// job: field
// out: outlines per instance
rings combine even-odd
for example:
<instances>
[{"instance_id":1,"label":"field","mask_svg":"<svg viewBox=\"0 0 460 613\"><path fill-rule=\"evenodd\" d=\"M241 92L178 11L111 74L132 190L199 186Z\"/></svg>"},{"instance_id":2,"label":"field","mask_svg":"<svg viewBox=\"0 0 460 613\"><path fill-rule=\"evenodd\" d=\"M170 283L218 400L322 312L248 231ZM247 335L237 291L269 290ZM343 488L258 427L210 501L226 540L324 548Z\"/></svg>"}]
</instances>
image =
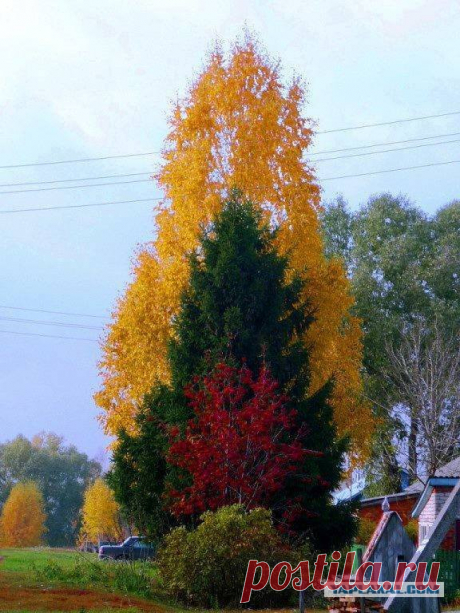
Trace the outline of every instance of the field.
<instances>
[{"instance_id":1,"label":"field","mask_svg":"<svg viewBox=\"0 0 460 613\"><path fill-rule=\"evenodd\" d=\"M85 554L69 550L35 548L33 549L8 549L0 550L0 612L22 613L41 612L55 612L102 613L117 610L129 613L185 613L184 609L176 607L164 598L158 584L155 568L152 564L99 562L95 554ZM198 610L187 609L187 613L203 613ZM292 611L283 610L275 613L292 613Z\"/></svg>"},{"instance_id":2,"label":"field","mask_svg":"<svg viewBox=\"0 0 460 613\"><path fill-rule=\"evenodd\" d=\"M0 551L0 611L22 612L41 611L75 611L82 612L122 610L137 613L142 611L156 613L166 613L171 608L157 604L150 599L140 597L124 589L113 589L111 585L107 585L109 577L106 572L107 565L99 562L94 554L87 554L66 550L54 550L43 548L34 549L6 549ZM83 568L87 568L91 572L78 572ZM96 573L100 567L102 572Z\"/></svg>"}]
</instances>

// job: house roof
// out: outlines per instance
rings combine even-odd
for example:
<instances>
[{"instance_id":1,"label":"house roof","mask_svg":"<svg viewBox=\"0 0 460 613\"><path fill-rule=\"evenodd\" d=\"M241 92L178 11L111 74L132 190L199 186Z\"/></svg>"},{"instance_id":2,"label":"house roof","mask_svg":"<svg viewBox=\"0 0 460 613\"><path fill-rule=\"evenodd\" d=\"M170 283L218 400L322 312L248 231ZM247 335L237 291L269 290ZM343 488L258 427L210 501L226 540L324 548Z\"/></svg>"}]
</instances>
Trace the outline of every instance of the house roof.
<instances>
[{"instance_id":1,"label":"house roof","mask_svg":"<svg viewBox=\"0 0 460 613\"><path fill-rule=\"evenodd\" d=\"M399 500L403 500L407 498L417 498L424 488L423 484L419 481L417 481L412 484L403 490L403 492L393 494L385 495L363 499L361 502L361 507L371 506L377 503L381 503L386 497L390 503L395 502Z\"/></svg>"},{"instance_id":2,"label":"house roof","mask_svg":"<svg viewBox=\"0 0 460 613\"><path fill-rule=\"evenodd\" d=\"M460 476L460 456L459 456L437 470L433 476L429 478L421 496L413 510L412 515L413 517L417 518L420 514L430 497L434 487L441 486L454 487Z\"/></svg>"},{"instance_id":3,"label":"house roof","mask_svg":"<svg viewBox=\"0 0 460 613\"><path fill-rule=\"evenodd\" d=\"M434 488L439 486L444 487L454 487L458 481L458 477L436 476L434 477L430 477L425 487L412 512L412 517L418 518L421 512L425 506L429 499Z\"/></svg>"},{"instance_id":4,"label":"house roof","mask_svg":"<svg viewBox=\"0 0 460 613\"><path fill-rule=\"evenodd\" d=\"M367 561L375 550L378 543L386 527L393 515L395 515L395 511L391 511L383 514L378 525L377 525L371 538L363 555L363 562Z\"/></svg>"},{"instance_id":5,"label":"house roof","mask_svg":"<svg viewBox=\"0 0 460 613\"><path fill-rule=\"evenodd\" d=\"M406 488L403 492L407 494L410 493L414 493L418 494L423 491L424 487L423 483L419 480L417 480Z\"/></svg>"},{"instance_id":6,"label":"house roof","mask_svg":"<svg viewBox=\"0 0 460 613\"><path fill-rule=\"evenodd\" d=\"M460 478L460 456L459 456L442 467L435 472L435 477L443 477Z\"/></svg>"},{"instance_id":7,"label":"house roof","mask_svg":"<svg viewBox=\"0 0 460 613\"><path fill-rule=\"evenodd\" d=\"M432 480L437 478L454 479L460 478L460 455L437 470L435 474L428 482L426 486L419 480L416 481L399 493L362 499L360 503L361 507L371 506L382 502L386 496L390 503L409 498L416 498L420 496L419 500L414 511L424 504L429 494L428 488L431 480L431 486L441 484ZM365 480L360 479L350 487L343 488L340 492L335 493L334 497L337 502L347 499L355 499L363 490L365 486Z\"/></svg>"},{"instance_id":8,"label":"house roof","mask_svg":"<svg viewBox=\"0 0 460 613\"><path fill-rule=\"evenodd\" d=\"M335 504L342 502L348 501L355 500L362 496L363 491L365 486L365 479L361 477L350 484L345 485L343 488L333 493L333 499Z\"/></svg>"},{"instance_id":9,"label":"house roof","mask_svg":"<svg viewBox=\"0 0 460 613\"><path fill-rule=\"evenodd\" d=\"M405 498L414 497L422 494L414 510L415 516L420 512L429 497L431 490L434 485L452 485L452 483L445 481L441 483L435 479L456 479L460 478L460 456L453 460L438 469L425 486L421 481L417 480L406 488L401 493L393 494L387 496L389 502L400 500ZM379 496L379 497L363 499L360 506L370 506L378 502L383 500L386 496Z\"/></svg>"},{"instance_id":10,"label":"house roof","mask_svg":"<svg viewBox=\"0 0 460 613\"><path fill-rule=\"evenodd\" d=\"M389 503L410 498L417 498L423 489L422 483L420 485L420 489L412 489L408 488L402 492L385 496L381 496L363 499L360 503L361 507L372 506L376 504L381 504L386 497Z\"/></svg>"}]
</instances>

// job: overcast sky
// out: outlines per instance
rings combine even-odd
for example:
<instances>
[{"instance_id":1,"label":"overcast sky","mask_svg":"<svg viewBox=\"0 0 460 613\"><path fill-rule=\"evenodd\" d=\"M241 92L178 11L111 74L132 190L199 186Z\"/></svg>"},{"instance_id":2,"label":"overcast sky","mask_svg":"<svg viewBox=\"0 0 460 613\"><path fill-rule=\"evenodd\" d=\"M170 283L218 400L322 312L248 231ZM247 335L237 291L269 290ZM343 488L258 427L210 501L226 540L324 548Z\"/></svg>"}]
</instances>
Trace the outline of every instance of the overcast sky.
<instances>
[{"instance_id":1,"label":"overcast sky","mask_svg":"<svg viewBox=\"0 0 460 613\"><path fill-rule=\"evenodd\" d=\"M0 166L153 151L161 147L171 100L182 93L200 66L213 40L231 41L246 26L256 31L269 52L281 58L287 77L299 72L309 84L307 114L318 121L318 131L460 111L460 77L459 52L460 6L459 0L245 0L239 1L191 0L0 0ZM99 350L97 342L43 337L35 334L97 339L103 319L10 310L5 306L107 316L129 279L132 256L137 245L153 238L151 203L0 215L0 442L21 433L30 436L43 429L55 431L94 457L108 444L96 420L98 411L91 397L98 387L97 364ZM459 163L424 169L323 182L325 200L341 192L354 208L376 192L405 193L428 213L460 196ZM460 140L460 115L316 136L315 151L457 133L443 140ZM154 168L155 156L0 170L0 192L15 189L4 184L147 172ZM157 188L147 181L122 185L18 194L0 194L0 210L91 203L158 196ZM443 145L318 163L319 179L460 159L459 142ZM50 326L9 320L22 319L80 324L90 329Z\"/></svg>"}]
</instances>

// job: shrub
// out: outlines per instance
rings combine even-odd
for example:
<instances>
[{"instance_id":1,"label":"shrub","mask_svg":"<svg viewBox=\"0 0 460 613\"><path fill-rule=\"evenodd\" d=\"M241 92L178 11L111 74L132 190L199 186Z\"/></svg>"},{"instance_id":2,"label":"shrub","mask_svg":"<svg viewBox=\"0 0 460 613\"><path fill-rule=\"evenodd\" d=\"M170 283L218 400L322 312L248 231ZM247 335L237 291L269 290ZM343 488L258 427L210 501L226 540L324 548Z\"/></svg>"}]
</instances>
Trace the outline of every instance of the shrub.
<instances>
[{"instance_id":1,"label":"shrub","mask_svg":"<svg viewBox=\"0 0 460 613\"><path fill-rule=\"evenodd\" d=\"M413 519L409 521L405 527L405 529L410 539L416 544L418 539L418 523L416 519Z\"/></svg>"},{"instance_id":2,"label":"shrub","mask_svg":"<svg viewBox=\"0 0 460 613\"><path fill-rule=\"evenodd\" d=\"M365 518L359 520L358 528L358 532L356 538L356 543L364 545L368 544L374 532L377 525L375 521Z\"/></svg>"},{"instance_id":3,"label":"shrub","mask_svg":"<svg viewBox=\"0 0 460 613\"><path fill-rule=\"evenodd\" d=\"M295 565L301 559L283 540L272 524L270 511L263 509L256 509L247 513L241 505L222 507L217 512L207 512L201 516L202 523L194 530L187 531L183 526L175 529L166 537L158 556L159 572L167 592L177 599L189 604L208 607L220 607L237 604L241 595L249 559L265 560L271 565L281 561L288 561ZM289 589L282 592L275 592L269 588L252 594L251 605L266 606L278 605L292 598L293 591Z\"/></svg>"}]
</instances>

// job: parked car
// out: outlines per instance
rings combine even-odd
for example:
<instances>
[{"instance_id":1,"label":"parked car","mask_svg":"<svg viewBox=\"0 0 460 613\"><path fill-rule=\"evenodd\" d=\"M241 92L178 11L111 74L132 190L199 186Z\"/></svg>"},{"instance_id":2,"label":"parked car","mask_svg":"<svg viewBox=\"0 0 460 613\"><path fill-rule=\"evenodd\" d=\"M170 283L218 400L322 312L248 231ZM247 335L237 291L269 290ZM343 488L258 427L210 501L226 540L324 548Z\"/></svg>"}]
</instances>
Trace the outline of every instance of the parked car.
<instances>
[{"instance_id":1,"label":"parked car","mask_svg":"<svg viewBox=\"0 0 460 613\"><path fill-rule=\"evenodd\" d=\"M79 550L83 552L92 553L98 553L102 545L103 546L110 546L114 545L115 546L119 544L114 541L101 541L97 544L89 541L85 541L79 546Z\"/></svg>"},{"instance_id":2,"label":"parked car","mask_svg":"<svg viewBox=\"0 0 460 613\"><path fill-rule=\"evenodd\" d=\"M132 560L144 560L154 558L156 554L156 547L146 541L144 537L138 536L130 536L121 545L102 545L99 549L99 559Z\"/></svg>"}]
</instances>

